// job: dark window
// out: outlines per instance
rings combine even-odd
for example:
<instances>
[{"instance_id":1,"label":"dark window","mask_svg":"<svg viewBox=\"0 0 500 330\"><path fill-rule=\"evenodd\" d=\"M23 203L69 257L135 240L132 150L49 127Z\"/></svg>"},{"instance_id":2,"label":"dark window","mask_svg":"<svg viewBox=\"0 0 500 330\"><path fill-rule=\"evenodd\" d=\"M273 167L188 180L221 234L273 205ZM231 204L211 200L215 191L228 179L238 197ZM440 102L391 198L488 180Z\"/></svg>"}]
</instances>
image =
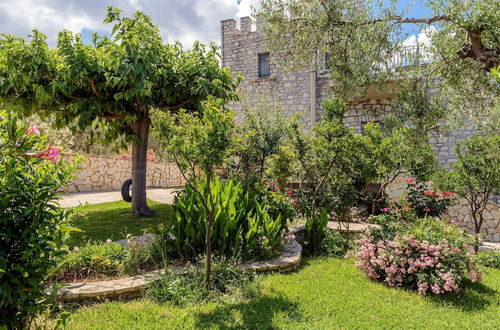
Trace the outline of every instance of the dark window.
<instances>
[{"instance_id":1,"label":"dark window","mask_svg":"<svg viewBox=\"0 0 500 330\"><path fill-rule=\"evenodd\" d=\"M270 58L269 60L270 54L268 53L260 53L262 54L258 54L259 65L258 70L258 76L261 77L269 77L270 75Z\"/></svg>"},{"instance_id":2,"label":"dark window","mask_svg":"<svg viewBox=\"0 0 500 330\"><path fill-rule=\"evenodd\" d=\"M325 56L325 68L328 69L329 67L330 57L330 53L326 52L328 53L325 53L324 58Z\"/></svg>"}]
</instances>

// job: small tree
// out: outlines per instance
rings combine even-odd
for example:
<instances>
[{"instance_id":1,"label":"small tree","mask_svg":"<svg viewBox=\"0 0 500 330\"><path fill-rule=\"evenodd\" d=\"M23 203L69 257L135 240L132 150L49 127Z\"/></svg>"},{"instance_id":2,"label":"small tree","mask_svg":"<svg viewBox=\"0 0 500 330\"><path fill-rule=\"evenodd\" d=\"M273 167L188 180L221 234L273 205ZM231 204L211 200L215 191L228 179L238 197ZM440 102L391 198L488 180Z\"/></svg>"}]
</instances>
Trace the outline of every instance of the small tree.
<instances>
[{"instance_id":1,"label":"small tree","mask_svg":"<svg viewBox=\"0 0 500 330\"><path fill-rule=\"evenodd\" d=\"M454 191L460 196L467 200L470 214L474 222L475 234L479 235L484 221L484 212L492 195L500 193L500 136L489 137L471 136L470 138L456 145L456 151L457 161L451 165L453 169L437 180L442 187ZM479 237L476 243L475 250L477 253L479 246Z\"/></svg>"},{"instance_id":2,"label":"small tree","mask_svg":"<svg viewBox=\"0 0 500 330\"><path fill-rule=\"evenodd\" d=\"M229 168L230 175L237 177L244 185L251 186L265 178L266 171L266 164L273 158L275 162L277 157L288 156L283 148L285 144L285 134L288 123L282 116L278 109L270 110L262 107L255 109L244 108L244 119L237 129L233 163Z\"/></svg>"},{"instance_id":3,"label":"small tree","mask_svg":"<svg viewBox=\"0 0 500 330\"><path fill-rule=\"evenodd\" d=\"M237 84L233 79L229 69L220 68L218 49L213 45L208 48L197 42L186 52L179 43L164 44L157 26L146 15L137 11L132 18L121 18L119 10L109 7L105 23L114 23L111 38L95 36L91 45L84 44L80 35L65 30L59 33L57 46L54 50L47 47L46 36L35 30L29 43L25 43L25 39L7 35L0 35L0 101L7 107L18 111L24 115L35 113L42 115L57 114L57 123L61 126L75 124L82 130L94 124L107 126L105 132L108 139L114 141L119 137L132 144L132 214L137 215L151 215L152 211L146 203L146 163L148 139L151 122L150 113L152 109L167 112L178 112L181 108L195 112L201 110L201 103L210 96L227 100L236 99L235 89Z\"/></svg>"},{"instance_id":4,"label":"small tree","mask_svg":"<svg viewBox=\"0 0 500 330\"><path fill-rule=\"evenodd\" d=\"M171 115L160 112L155 112L155 123L153 130L163 142L163 145L179 167L190 188L198 194L205 210L206 217L205 230L205 252L207 260L206 268L206 289L210 288L212 255L211 242L211 234L214 215L218 210L216 208L217 202L211 187L213 178L215 174L215 170L221 167L230 155L233 143L232 135L235 127L232 113L224 110L219 103L205 103L201 118L183 111L176 115ZM196 183L197 170L201 170L206 189L201 192Z\"/></svg>"},{"instance_id":5,"label":"small tree","mask_svg":"<svg viewBox=\"0 0 500 330\"><path fill-rule=\"evenodd\" d=\"M294 147L302 168L300 172L302 176L300 191L303 200L302 211L308 218L307 228L311 253L317 252L324 237L324 232L327 222L327 214L333 212L339 221L349 221L351 213L350 209L356 205L359 189L365 185L364 177L370 166L367 145L361 136L356 136L353 131L344 125L344 114L347 106L339 99L334 99L324 102L325 115L322 122L313 127L313 136L308 140L296 126L292 127L290 139Z\"/></svg>"},{"instance_id":6,"label":"small tree","mask_svg":"<svg viewBox=\"0 0 500 330\"><path fill-rule=\"evenodd\" d=\"M427 177L433 170L435 166L435 154L431 146L427 141L429 136L422 138L421 132L410 127L404 127L393 130L387 129L383 129L379 124L373 123L368 123L364 128L370 147L370 154L371 161L374 166L374 171L369 178L381 184L373 200L371 214L377 214L379 205L384 199L387 187L393 182L402 174L406 172L416 175L421 178Z\"/></svg>"}]
</instances>

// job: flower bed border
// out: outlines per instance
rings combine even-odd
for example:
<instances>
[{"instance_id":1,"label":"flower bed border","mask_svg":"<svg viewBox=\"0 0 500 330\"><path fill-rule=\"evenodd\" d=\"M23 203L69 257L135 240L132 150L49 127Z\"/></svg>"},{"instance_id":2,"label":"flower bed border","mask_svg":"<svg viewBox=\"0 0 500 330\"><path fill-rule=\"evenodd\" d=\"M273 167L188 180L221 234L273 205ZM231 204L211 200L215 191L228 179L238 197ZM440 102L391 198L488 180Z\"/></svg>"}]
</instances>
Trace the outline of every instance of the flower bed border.
<instances>
[{"instance_id":1,"label":"flower bed border","mask_svg":"<svg viewBox=\"0 0 500 330\"><path fill-rule=\"evenodd\" d=\"M143 290L150 283L159 279L165 270L158 270L134 276L118 279L103 281L75 283L65 286L57 291L57 299L64 302L75 302L85 300L93 300L115 298L130 298L140 296ZM299 265L302 257L302 246L294 239L289 241L284 245L280 256L274 259L265 261L250 261L240 264L238 267L243 270L259 272L276 271L284 272L292 270ZM181 273L186 272L186 268L177 266L169 266L169 269Z\"/></svg>"}]
</instances>

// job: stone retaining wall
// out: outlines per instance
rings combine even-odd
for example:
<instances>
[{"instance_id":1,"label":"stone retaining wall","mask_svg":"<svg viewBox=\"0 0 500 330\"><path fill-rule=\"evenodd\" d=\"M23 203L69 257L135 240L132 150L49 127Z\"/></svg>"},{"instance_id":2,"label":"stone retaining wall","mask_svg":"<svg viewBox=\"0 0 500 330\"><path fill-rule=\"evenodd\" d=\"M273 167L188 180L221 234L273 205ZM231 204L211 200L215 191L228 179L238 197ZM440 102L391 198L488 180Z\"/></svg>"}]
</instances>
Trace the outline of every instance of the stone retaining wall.
<instances>
[{"instance_id":1,"label":"stone retaining wall","mask_svg":"<svg viewBox=\"0 0 500 330\"><path fill-rule=\"evenodd\" d=\"M487 207L484 213L485 219L481 231L481 233L486 241L500 242L500 205L496 203L490 202ZM447 219L458 224L461 228L465 229L472 234L474 233L474 223L469 211L467 201L461 197L457 203L457 204L449 208L447 212L444 216ZM407 194L406 183L403 177L398 177L393 183L388 186L387 192L390 199L397 199Z\"/></svg>"},{"instance_id":2,"label":"stone retaining wall","mask_svg":"<svg viewBox=\"0 0 500 330\"><path fill-rule=\"evenodd\" d=\"M101 191L120 190L124 181L132 177L131 168L131 159L122 159L115 157L111 157L87 155L79 166L80 170L75 173L76 179L68 185L69 192L80 192ZM165 188L178 187L184 185L185 181L181 173L176 165L172 163L154 161L147 164L147 187L156 188ZM74 156L73 154L67 154L62 157L67 160L71 160Z\"/></svg>"}]
</instances>

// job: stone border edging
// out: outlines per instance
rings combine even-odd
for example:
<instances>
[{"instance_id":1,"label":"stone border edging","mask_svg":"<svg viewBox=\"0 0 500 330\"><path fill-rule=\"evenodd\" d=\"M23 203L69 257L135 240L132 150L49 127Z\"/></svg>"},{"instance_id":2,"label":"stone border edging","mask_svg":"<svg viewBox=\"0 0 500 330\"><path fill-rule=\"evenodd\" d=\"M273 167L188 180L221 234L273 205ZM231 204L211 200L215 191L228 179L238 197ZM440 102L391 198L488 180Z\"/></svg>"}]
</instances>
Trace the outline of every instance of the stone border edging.
<instances>
[{"instance_id":1,"label":"stone border edging","mask_svg":"<svg viewBox=\"0 0 500 330\"><path fill-rule=\"evenodd\" d=\"M135 297L140 295L142 290L150 283L159 279L165 270L157 270L148 273L120 279L83 283L75 283L66 286L58 290L57 297L60 301L67 302L73 302L90 299L128 297ZM243 270L261 272L277 270L281 272L290 271L299 265L302 257L302 247L296 240L292 239L287 242L283 247L282 253L275 259L264 261L250 261L240 264L238 267ZM168 268L181 273L186 271L185 267L178 267L172 266Z\"/></svg>"}]
</instances>

